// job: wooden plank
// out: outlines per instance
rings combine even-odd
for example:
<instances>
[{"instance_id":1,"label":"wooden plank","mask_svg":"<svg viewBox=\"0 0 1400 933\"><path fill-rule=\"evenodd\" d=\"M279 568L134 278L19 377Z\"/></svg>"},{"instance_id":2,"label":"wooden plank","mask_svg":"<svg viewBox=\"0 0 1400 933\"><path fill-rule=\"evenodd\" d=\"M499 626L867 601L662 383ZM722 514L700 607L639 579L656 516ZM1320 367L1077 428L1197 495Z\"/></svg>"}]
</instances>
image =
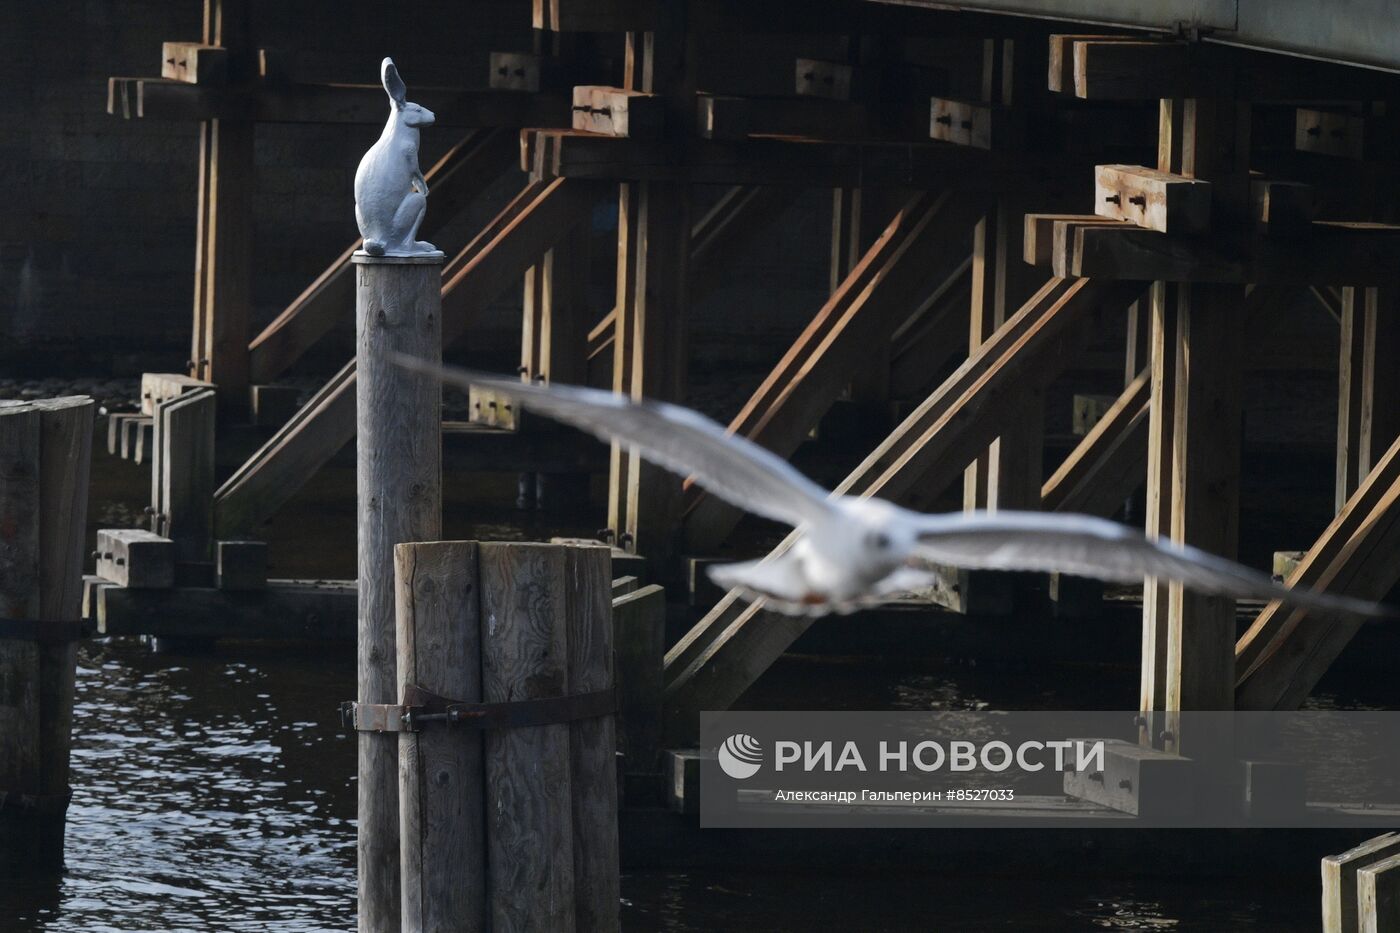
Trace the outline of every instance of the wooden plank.
<instances>
[{"instance_id":1,"label":"wooden plank","mask_svg":"<svg viewBox=\"0 0 1400 933\"><path fill-rule=\"evenodd\" d=\"M640 91L604 86L580 85L573 88L572 128L579 130L611 136L639 139L659 139L664 133L665 100L657 95Z\"/></svg>"},{"instance_id":2,"label":"wooden plank","mask_svg":"<svg viewBox=\"0 0 1400 933\"><path fill-rule=\"evenodd\" d=\"M177 563L209 561L212 553L212 505L214 493L214 472L215 392L204 388L159 404L156 442L160 447L162 499L164 506L160 517L164 534L172 541Z\"/></svg>"},{"instance_id":3,"label":"wooden plank","mask_svg":"<svg viewBox=\"0 0 1400 933\"><path fill-rule=\"evenodd\" d=\"M1048 37L1049 46L1047 87L1050 91L1058 93L1075 93L1075 67L1074 52L1076 43L1080 41L1111 42L1129 42L1134 43L1140 41L1139 37L1096 34L1053 34Z\"/></svg>"},{"instance_id":4,"label":"wooden plank","mask_svg":"<svg viewBox=\"0 0 1400 933\"><path fill-rule=\"evenodd\" d=\"M158 403L200 388L215 388L209 382L178 373L143 373L141 379L141 413L148 416L153 415Z\"/></svg>"},{"instance_id":5,"label":"wooden plank","mask_svg":"<svg viewBox=\"0 0 1400 933\"><path fill-rule=\"evenodd\" d=\"M1400 928L1400 853L1358 870L1356 879L1360 933L1389 933Z\"/></svg>"},{"instance_id":6,"label":"wooden plank","mask_svg":"<svg viewBox=\"0 0 1400 933\"><path fill-rule=\"evenodd\" d=\"M398 752L402 850L404 928L412 930L450 929L480 933L486 929L486 859L482 732L472 729L428 729L400 734ZM481 632L476 543L463 541L404 543L394 549L398 696L411 684L441 696L469 703L482 701Z\"/></svg>"},{"instance_id":7,"label":"wooden plank","mask_svg":"<svg viewBox=\"0 0 1400 933\"><path fill-rule=\"evenodd\" d=\"M1300 108L1296 111L1295 130L1295 147L1300 151L1355 160L1365 159L1367 152L1367 120L1362 116L1355 113Z\"/></svg>"},{"instance_id":8,"label":"wooden plank","mask_svg":"<svg viewBox=\"0 0 1400 933\"><path fill-rule=\"evenodd\" d=\"M619 747L624 756L624 765L627 773L654 773L659 769L662 737L661 708L665 646L665 626L666 610L664 589L655 585L635 589L619 594L615 590L612 604L619 715Z\"/></svg>"},{"instance_id":9,"label":"wooden plank","mask_svg":"<svg viewBox=\"0 0 1400 933\"><path fill-rule=\"evenodd\" d=\"M1357 874L1360 869L1376 865L1400 854L1400 833L1387 833L1368 840L1338 855L1324 857L1321 861L1322 901L1322 930L1326 933L1357 933L1361 929L1358 908L1358 891Z\"/></svg>"},{"instance_id":10,"label":"wooden plank","mask_svg":"<svg viewBox=\"0 0 1400 933\"><path fill-rule=\"evenodd\" d=\"M620 900L618 816L617 716L610 714L568 724L570 790L572 794L574 905L574 922L578 930L618 931L620 927ZM611 551L605 544L565 549L565 608L567 631L567 680L569 693L617 690L614 661L615 639L611 593Z\"/></svg>"},{"instance_id":11,"label":"wooden plank","mask_svg":"<svg viewBox=\"0 0 1400 933\"><path fill-rule=\"evenodd\" d=\"M163 588L173 586L175 567L174 544L168 539L143 529L100 529L97 534L96 573L100 576L121 586L136 588Z\"/></svg>"},{"instance_id":12,"label":"wooden plank","mask_svg":"<svg viewBox=\"0 0 1400 933\"><path fill-rule=\"evenodd\" d=\"M1170 534L1172 499L1170 481L1174 448L1173 439L1180 350L1177 338L1177 286L1166 283L1153 283L1149 307L1148 363L1150 374L1146 476L1145 533L1150 538L1160 538ZM1151 720L1155 713L1166 709L1167 692L1166 646L1170 638L1168 618L1170 587L1167 582L1150 576L1144 581L1142 639L1140 675L1140 708L1149 720L1140 730L1141 744L1152 744L1161 728Z\"/></svg>"},{"instance_id":13,"label":"wooden plank","mask_svg":"<svg viewBox=\"0 0 1400 933\"><path fill-rule=\"evenodd\" d=\"M1253 206L1253 218L1262 231L1273 235L1294 235L1309 230L1316 214L1315 188L1310 184L1274 179L1254 179L1251 183L1251 193Z\"/></svg>"},{"instance_id":14,"label":"wooden plank","mask_svg":"<svg viewBox=\"0 0 1400 933\"><path fill-rule=\"evenodd\" d=\"M309 348L347 317L344 312L354 299L350 258L361 242L356 240L249 343L251 380L258 383L271 382L290 368ZM430 239L512 166L517 144L516 135L505 129L475 130L452 147L424 174L432 189L431 207L424 219L421 235Z\"/></svg>"},{"instance_id":15,"label":"wooden plank","mask_svg":"<svg viewBox=\"0 0 1400 933\"><path fill-rule=\"evenodd\" d=\"M788 457L795 450L861 364L874 340L887 341L900 322L900 312L907 308L908 296L941 284L962 259L955 245L965 238L979 210L979 201L948 192L911 198L825 304L729 425L730 429ZM686 549L703 554L720 544L737 522L741 512L697 489L690 493L684 529Z\"/></svg>"},{"instance_id":16,"label":"wooden plank","mask_svg":"<svg viewBox=\"0 0 1400 933\"><path fill-rule=\"evenodd\" d=\"M1041 508L1046 511L1059 511L1109 516L1118 510L1127 496L1143 483L1147 459L1149 409L1152 382L1149 370L1144 370L1121 394L1044 484L1041 491Z\"/></svg>"},{"instance_id":17,"label":"wooden plank","mask_svg":"<svg viewBox=\"0 0 1400 933\"><path fill-rule=\"evenodd\" d=\"M1337 447L1336 506L1338 511L1374 465L1376 458L1400 432L1393 406L1387 401L1396 389L1393 368L1386 362L1400 344L1400 317L1395 304L1396 290L1392 285L1384 288L1347 286L1341 289L1340 319L1341 345Z\"/></svg>"},{"instance_id":18,"label":"wooden plank","mask_svg":"<svg viewBox=\"0 0 1400 933\"><path fill-rule=\"evenodd\" d=\"M228 76L228 51L221 47L201 43L168 41L162 43L161 77L192 84L213 85L225 84Z\"/></svg>"},{"instance_id":19,"label":"wooden plank","mask_svg":"<svg viewBox=\"0 0 1400 933\"><path fill-rule=\"evenodd\" d=\"M533 53L492 51L489 58L489 86L496 89L535 93L541 90L542 56Z\"/></svg>"},{"instance_id":20,"label":"wooden plank","mask_svg":"<svg viewBox=\"0 0 1400 933\"><path fill-rule=\"evenodd\" d=\"M1089 223L1115 223L1114 219L1090 215L1043 213L1026 213L1024 217L1023 244L1023 258L1026 263L1047 269L1051 268L1056 251L1055 243L1056 223L1061 222L1080 224Z\"/></svg>"},{"instance_id":21,"label":"wooden plank","mask_svg":"<svg viewBox=\"0 0 1400 933\"><path fill-rule=\"evenodd\" d=\"M1098 215L1113 219L1129 221L1139 226L1165 233L1203 233L1211 228L1211 189L1208 182L1140 166L1118 165L1100 165L1095 169L1095 207Z\"/></svg>"},{"instance_id":22,"label":"wooden plank","mask_svg":"<svg viewBox=\"0 0 1400 933\"><path fill-rule=\"evenodd\" d=\"M129 589L108 583L95 586L89 593L91 603L85 616L96 624L99 634L114 636L148 635L173 638L327 642L353 644L355 639L357 596L354 582L271 580L265 589L253 591L222 590L214 588Z\"/></svg>"},{"instance_id":23,"label":"wooden plank","mask_svg":"<svg viewBox=\"0 0 1400 933\"><path fill-rule=\"evenodd\" d=\"M488 731L485 736L489 908L492 930L573 930L575 883L573 853L569 726L563 723L520 729ZM487 621L482 642L483 701L501 702L561 696L568 692L565 548L550 544L479 544L481 617Z\"/></svg>"},{"instance_id":24,"label":"wooden plank","mask_svg":"<svg viewBox=\"0 0 1400 933\"><path fill-rule=\"evenodd\" d=\"M996 435L999 417L1022 401L1010 386L1023 390L1047 384L1066 363L1066 355L1087 327L1093 308L1121 306L1135 300L1142 289L1100 282L1051 280L975 353L836 488L836 494L880 495L918 508L933 500ZM667 653L667 729L669 735L694 731L697 710L727 708L810 624L810 620L765 613L761 604L746 604L732 591ZM774 553L790 548L795 536L790 534Z\"/></svg>"},{"instance_id":25,"label":"wooden plank","mask_svg":"<svg viewBox=\"0 0 1400 933\"><path fill-rule=\"evenodd\" d=\"M214 496L214 530L219 538L231 538L256 531L355 435L355 363L352 359L260 448L219 487Z\"/></svg>"},{"instance_id":26,"label":"wooden plank","mask_svg":"<svg viewBox=\"0 0 1400 933\"><path fill-rule=\"evenodd\" d=\"M1307 586L1367 599L1382 599L1400 577L1395 553L1400 544L1400 508L1400 441L1391 447L1308 552L1287 583L1291 586ZM1236 705L1242 709L1293 709L1299 706L1360 627L1359 620L1316 616L1270 603L1235 645Z\"/></svg>"},{"instance_id":27,"label":"wooden plank","mask_svg":"<svg viewBox=\"0 0 1400 933\"><path fill-rule=\"evenodd\" d=\"M1086 224L1056 221L1056 236L1065 231L1064 245L1053 258L1054 268L1067 274L1088 277L1230 284L1261 282L1308 285L1350 282L1360 285L1383 284L1400 261L1400 227L1366 223L1314 222L1307 232L1295 237L1268 237L1252 240L1242 255L1239 243L1223 238L1174 236L1127 224Z\"/></svg>"}]
</instances>

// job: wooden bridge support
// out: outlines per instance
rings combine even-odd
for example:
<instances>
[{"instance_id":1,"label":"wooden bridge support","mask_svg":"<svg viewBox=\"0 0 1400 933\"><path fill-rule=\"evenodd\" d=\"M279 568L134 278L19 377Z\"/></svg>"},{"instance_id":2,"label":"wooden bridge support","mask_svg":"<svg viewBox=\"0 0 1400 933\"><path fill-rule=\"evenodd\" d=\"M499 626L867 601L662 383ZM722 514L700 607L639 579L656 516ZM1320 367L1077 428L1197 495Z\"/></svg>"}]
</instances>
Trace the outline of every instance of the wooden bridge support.
<instances>
[{"instance_id":1,"label":"wooden bridge support","mask_svg":"<svg viewBox=\"0 0 1400 933\"><path fill-rule=\"evenodd\" d=\"M840 494L879 495L921 508L962 475L965 466L993 439L1001 421L1018 402L1017 390L1044 387L1059 373L1085 336L1094 311L1100 307L1124 307L1141 294L1141 283L1052 279L851 473L835 490ZM669 740L694 739L700 710L727 708L812 623L807 619L766 613L761 602L745 603L736 592L730 592L666 654L666 715ZM789 535L776 551L790 547L796 535Z\"/></svg>"},{"instance_id":2,"label":"wooden bridge support","mask_svg":"<svg viewBox=\"0 0 1400 933\"><path fill-rule=\"evenodd\" d=\"M94 404L88 397L71 397L30 402L0 402L0 621L6 629L0 643L0 767L0 878L61 874L63 864L65 818L70 796L69 772L76 664L76 621L80 611Z\"/></svg>"},{"instance_id":3,"label":"wooden bridge support","mask_svg":"<svg viewBox=\"0 0 1400 933\"><path fill-rule=\"evenodd\" d=\"M376 704L397 703L395 631L394 548L397 543L439 539L441 524L441 391L439 385L390 362L392 351L436 362L442 357L441 257L374 257L355 255L356 271L357 371L356 397L358 552L358 702ZM359 929L365 933L400 929L400 873L397 740L393 734L361 732L358 737L358 815Z\"/></svg>"},{"instance_id":4,"label":"wooden bridge support","mask_svg":"<svg viewBox=\"0 0 1400 933\"><path fill-rule=\"evenodd\" d=\"M1240 355L1246 288L1234 285L1171 284L1160 282L1153 286L1151 348L1153 386L1148 459L1148 532L1233 558L1237 545L1241 423ZM1149 580L1145 588L1140 707L1147 713L1166 712L1166 718L1147 717L1142 739L1170 750L1181 750L1181 737L1171 713L1183 710L1220 710L1233 708L1232 673L1234 629L1234 600L1183 591L1183 587ZM1246 215L1242 192L1247 193L1249 113L1232 101L1163 100L1160 107L1158 169L1212 181L1216 213L1240 224Z\"/></svg>"},{"instance_id":5,"label":"wooden bridge support","mask_svg":"<svg viewBox=\"0 0 1400 933\"><path fill-rule=\"evenodd\" d=\"M1341 350L1339 368L1339 395L1336 484L1336 509L1340 511L1385 450L1400 432L1400 409L1392 402L1400 391L1395 368L1389 361L1400 348L1400 311L1396 287L1350 286L1341 289L1340 320Z\"/></svg>"}]
</instances>

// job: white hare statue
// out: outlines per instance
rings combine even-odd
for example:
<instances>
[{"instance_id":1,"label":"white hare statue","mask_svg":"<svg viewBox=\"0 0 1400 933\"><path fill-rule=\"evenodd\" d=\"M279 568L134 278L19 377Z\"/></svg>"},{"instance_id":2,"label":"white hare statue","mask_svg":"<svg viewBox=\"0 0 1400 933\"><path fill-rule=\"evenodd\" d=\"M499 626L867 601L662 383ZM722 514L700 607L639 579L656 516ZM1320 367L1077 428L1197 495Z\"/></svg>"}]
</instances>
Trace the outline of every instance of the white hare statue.
<instances>
[{"instance_id":1,"label":"white hare statue","mask_svg":"<svg viewBox=\"0 0 1400 933\"><path fill-rule=\"evenodd\" d=\"M381 66L382 83L391 100L391 111L381 137L364 155L357 169L354 184L356 218L363 241L363 250L367 255L392 257L430 255L438 252L434 245L415 239L426 210L428 187L419 165L420 127L433 125L435 118L432 112L406 99L406 87L391 59L386 57Z\"/></svg>"}]
</instances>

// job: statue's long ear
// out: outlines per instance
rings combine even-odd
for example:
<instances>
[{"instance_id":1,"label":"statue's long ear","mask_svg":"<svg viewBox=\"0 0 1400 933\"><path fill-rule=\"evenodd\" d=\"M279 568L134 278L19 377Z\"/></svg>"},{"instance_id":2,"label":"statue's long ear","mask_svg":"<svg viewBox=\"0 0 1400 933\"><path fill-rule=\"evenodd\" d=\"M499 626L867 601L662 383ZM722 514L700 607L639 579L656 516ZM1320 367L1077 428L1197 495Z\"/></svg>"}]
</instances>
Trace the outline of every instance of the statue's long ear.
<instances>
[{"instance_id":1,"label":"statue's long ear","mask_svg":"<svg viewBox=\"0 0 1400 933\"><path fill-rule=\"evenodd\" d=\"M401 110L406 102L406 87L397 70L391 58L386 57L382 62L381 71L381 77L384 88L397 107Z\"/></svg>"}]
</instances>

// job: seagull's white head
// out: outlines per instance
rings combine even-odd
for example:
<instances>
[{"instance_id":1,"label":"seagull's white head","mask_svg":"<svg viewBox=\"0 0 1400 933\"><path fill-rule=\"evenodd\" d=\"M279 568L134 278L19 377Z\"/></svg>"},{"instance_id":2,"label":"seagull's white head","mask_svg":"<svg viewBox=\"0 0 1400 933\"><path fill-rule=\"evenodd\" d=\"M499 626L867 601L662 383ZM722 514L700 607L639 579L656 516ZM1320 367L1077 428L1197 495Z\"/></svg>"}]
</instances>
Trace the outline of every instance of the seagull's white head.
<instances>
[{"instance_id":1,"label":"seagull's white head","mask_svg":"<svg viewBox=\"0 0 1400 933\"><path fill-rule=\"evenodd\" d=\"M846 497L836 501L843 519L847 523L846 534L860 554L858 560L860 564L885 573L906 561L917 543L917 530L902 509L882 499Z\"/></svg>"}]
</instances>

